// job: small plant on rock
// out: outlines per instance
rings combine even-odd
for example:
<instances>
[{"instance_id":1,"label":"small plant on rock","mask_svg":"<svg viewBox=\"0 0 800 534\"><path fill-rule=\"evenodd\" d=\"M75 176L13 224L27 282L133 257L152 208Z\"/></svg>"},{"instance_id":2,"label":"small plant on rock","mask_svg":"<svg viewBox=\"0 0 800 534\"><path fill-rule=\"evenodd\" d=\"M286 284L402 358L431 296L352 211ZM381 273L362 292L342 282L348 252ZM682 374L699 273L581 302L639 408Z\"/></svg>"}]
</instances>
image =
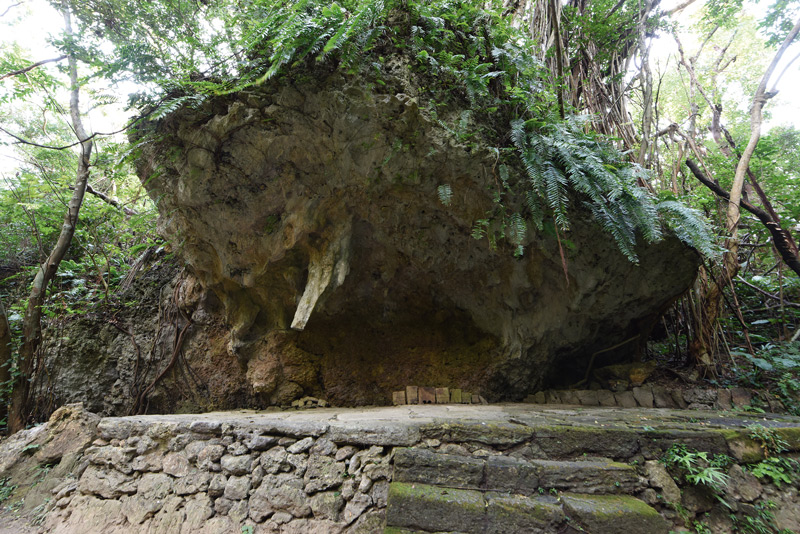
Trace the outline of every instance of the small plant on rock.
<instances>
[{"instance_id":1,"label":"small plant on rock","mask_svg":"<svg viewBox=\"0 0 800 534\"><path fill-rule=\"evenodd\" d=\"M679 476L692 485L702 486L708 489L719 499L727 484L729 477L723 470L732 462L730 457L722 454L712 455L709 452L690 450L683 444L675 444L665 452L660 461L668 468L678 472Z\"/></svg>"},{"instance_id":2,"label":"small plant on rock","mask_svg":"<svg viewBox=\"0 0 800 534\"><path fill-rule=\"evenodd\" d=\"M746 515L740 518L733 515L730 517L733 521L734 531L746 534L791 534L792 531L785 529L778 529L774 525L775 519L773 511L778 507L773 501L766 500L755 505L755 515Z\"/></svg>"},{"instance_id":3,"label":"small plant on rock","mask_svg":"<svg viewBox=\"0 0 800 534\"><path fill-rule=\"evenodd\" d=\"M750 432L749 437L759 443L764 453L765 459L760 462L747 466L747 470L760 479L767 479L779 488L783 483L790 484L794 481L792 476L800 471L800 463L796 460L778 455L789 450L789 445L775 430L756 424L747 427Z\"/></svg>"},{"instance_id":4,"label":"small plant on rock","mask_svg":"<svg viewBox=\"0 0 800 534\"><path fill-rule=\"evenodd\" d=\"M10 484L10 478L0 478L0 506L7 500L8 500L15 490L17 486Z\"/></svg>"}]
</instances>

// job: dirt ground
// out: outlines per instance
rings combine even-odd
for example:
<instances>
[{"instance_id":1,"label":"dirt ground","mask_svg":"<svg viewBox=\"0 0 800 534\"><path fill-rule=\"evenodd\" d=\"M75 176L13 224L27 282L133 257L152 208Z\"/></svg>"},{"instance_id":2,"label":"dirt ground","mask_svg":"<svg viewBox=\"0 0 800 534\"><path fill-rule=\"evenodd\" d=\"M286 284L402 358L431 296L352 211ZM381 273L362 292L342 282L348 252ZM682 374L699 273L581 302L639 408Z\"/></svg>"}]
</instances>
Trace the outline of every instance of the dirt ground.
<instances>
[{"instance_id":1,"label":"dirt ground","mask_svg":"<svg viewBox=\"0 0 800 534\"><path fill-rule=\"evenodd\" d=\"M30 525L29 521L25 518L18 517L4 510L0 510L0 534L33 534L38 532L36 528Z\"/></svg>"}]
</instances>

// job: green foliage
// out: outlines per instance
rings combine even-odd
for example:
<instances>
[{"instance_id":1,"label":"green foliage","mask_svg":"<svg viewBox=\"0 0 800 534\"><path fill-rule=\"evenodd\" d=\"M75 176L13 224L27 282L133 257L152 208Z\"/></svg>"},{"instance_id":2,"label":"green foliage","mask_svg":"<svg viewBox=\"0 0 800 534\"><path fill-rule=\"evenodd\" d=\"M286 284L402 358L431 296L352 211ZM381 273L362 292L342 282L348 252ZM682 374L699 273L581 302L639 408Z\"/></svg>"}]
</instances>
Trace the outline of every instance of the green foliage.
<instances>
[{"instance_id":1,"label":"green foliage","mask_svg":"<svg viewBox=\"0 0 800 534\"><path fill-rule=\"evenodd\" d=\"M777 46L785 39L800 15L800 6L796 1L790 0L775 0L766 10L766 15L760 23L760 27L769 37L768 44L772 46Z\"/></svg>"},{"instance_id":2,"label":"green foliage","mask_svg":"<svg viewBox=\"0 0 800 534\"><path fill-rule=\"evenodd\" d=\"M673 444L659 460L682 480L690 484L706 488L720 503L729 508L731 507L723 498L729 479L724 470L734 462L731 458L722 454L713 455L709 453L690 449L685 444ZM774 527L774 512L776 505L768 500L754 504L755 514L743 513L730 515L735 527L733 531L759 534L781 534L785 532ZM790 473L797 472L797 462L787 458L771 456L766 460L746 468L761 478L767 478L778 486L782 483L793 484L794 480ZM775 454L786 452L786 443L772 430L759 425L749 427L751 437L760 442L765 449ZM692 525L697 533L710 532L706 523L693 520ZM687 513L682 507L677 507L678 513ZM683 520L688 520L688 514Z\"/></svg>"},{"instance_id":3,"label":"green foliage","mask_svg":"<svg viewBox=\"0 0 800 534\"><path fill-rule=\"evenodd\" d=\"M701 22L701 26L706 32L717 26L728 28L735 26L737 19L737 15L742 11L743 0L708 0L703 5Z\"/></svg>"},{"instance_id":4,"label":"green foliage","mask_svg":"<svg viewBox=\"0 0 800 534\"><path fill-rule=\"evenodd\" d=\"M541 230L544 215L547 210L561 230L568 230L569 226L567 211L574 192L581 196L577 199L588 206L595 218L614 239L621 252L632 262L639 261L635 249L638 235L648 242L658 241L662 236L658 214L664 214L664 220L672 226L683 241L709 256L714 254L712 237L706 224L697 212L677 202L665 201L657 204L636 181L647 176L643 168L625 161L624 155L616 150L608 143L584 132L586 118L570 117L562 122L523 121L518 119L512 123L512 138L518 150L527 173L525 197L534 225Z\"/></svg>"},{"instance_id":5,"label":"green foliage","mask_svg":"<svg viewBox=\"0 0 800 534\"><path fill-rule=\"evenodd\" d=\"M730 465L732 461L730 457L721 454L713 455L707 452L691 450L683 444L674 444L664 454L660 460L666 467L676 470L685 481L691 484L705 487L718 496L723 492L729 478L724 469Z\"/></svg>"},{"instance_id":6,"label":"green foliage","mask_svg":"<svg viewBox=\"0 0 800 534\"><path fill-rule=\"evenodd\" d=\"M17 486L10 484L10 478L0 478L0 505L1 505L10 498L14 491L16 490Z\"/></svg>"},{"instance_id":7,"label":"green foliage","mask_svg":"<svg viewBox=\"0 0 800 534\"><path fill-rule=\"evenodd\" d=\"M69 250L50 288L58 297L51 299L43 311L46 317L80 312L100 302L108 302L134 260L144 249L158 242L155 230L156 213L154 207L123 157L126 145L105 141L95 158L90 180L95 188L117 198L121 207L116 207L89 193L85 195L78 224ZM54 152L41 149L28 149L15 177L7 177L4 188L0 189L0 224L6 231L0 233L0 265L14 273L15 280L27 280L32 278L39 264L44 261L55 243L61 230L69 192L68 188L74 179L75 156L69 151ZM11 305L10 316L12 329L19 328L15 317L21 317L22 313L12 313L15 307ZM133 210L126 214L123 209Z\"/></svg>"},{"instance_id":8,"label":"green foliage","mask_svg":"<svg viewBox=\"0 0 800 534\"><path fill-rule=\"evenodd\" d=\"M440 201L443 205L448 206L452 203L452 187L448 184L444 184L437 187L437 192Z\"/></svg>"},{"instance_id":9,"label":"green foliage","mask_svg":"<svg viewBox=\"0 0 800 534\"><path fill-rule=\"evenodd\" d=\"M783 453L789 450L789 444L775 430L759 424L752 424L747 427L750 437L754 440L759 442L767 457L771 455Z\"/></svg>"},{"instance_id":10,"label":"green foliage","mask_svg":"<svg viewBox=\"0 0 800 534\"><path fill-rule=\"evenodd\" d=\"M779 488L783 483L791 485L793 481L793 474L798 471L798 465L796 461L781 457L771 457L747 468L751 473L758 478L767 480Z\"/></svg>"},{"instance_id":11,"label":"green foliage","mask_svg":"<svg viewBox=\"0 0 800 534\"><path fill-rule=\"evenodd\" d=\"M789 444L773 429L757 424L753 424L748 427L750 437L759 443L765 454L765 459L759 463L748 466L748 470L756 477L768 480L779 487L783 484L792 484L794 476L800 472L800 463L796 460L779 455L789 450Z\"/></svg>"},{"instance_id":12,"label":"green foliage","mask_svg":"<svg viewBox=\"0 0 800 534\"><path fill-rule=\"evenodd\" d=\"M800 415L800 342L771 343L767 343L762 346L755 356L743 351L731 351L734 355L738 356L750 364L740 376L741 380L748 385L768 390L780 400L789 412L795 415Z\"/></svg>"},{"instance_id":13,"label":"green foliage","mask_svg":"<svg viewBox=\"0 0 800 534\"><path fill-rule=\"evenodd\" d=\"M779 529L773 525L775 524L774 510L778 507L773 501L768 500L754 504L755 515L732 516L734 531L746 534L792 534L792 531L785 529Z\"/></svg>"}]
</instances>

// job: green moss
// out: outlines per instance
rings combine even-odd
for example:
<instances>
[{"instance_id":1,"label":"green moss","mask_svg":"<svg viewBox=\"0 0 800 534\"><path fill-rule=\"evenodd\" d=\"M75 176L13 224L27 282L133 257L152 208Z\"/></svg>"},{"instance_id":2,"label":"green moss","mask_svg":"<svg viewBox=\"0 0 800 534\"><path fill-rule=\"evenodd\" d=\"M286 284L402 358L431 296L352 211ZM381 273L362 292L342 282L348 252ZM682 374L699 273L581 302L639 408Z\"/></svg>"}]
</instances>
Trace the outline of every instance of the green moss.
<instances>
[{"instance_id":1,"label":"green moss","mask_svg":"<svg viewBox=\"0 0 800 534\"><path fill-rule=\"evenodd\" d=\"M485 504L482 492L475 490L466 490L440 487L415 483L405 483L395 482L390 485L389 500L420 500L429 503L446 502L448 506L457 506L470 513L478 513L482 514L485 508Z\"/></svg>"},{"instance_id":2,"label":"green moss","mask_svg":"<svg viewBox=\"0 0 800 534\"><path fill-rule=\"evenodd\" d=\"M731 456L741 463L756 463L764 459L764 451L757 442L750 438L748 431L730 430L722 430L718 432L723 435L727 443Z\"/></svg>"},{"instance_id":3,"label":"green moss","mask_svg":"<svg viewBox=\"0 0 800 534\"><path fill-rule=\"evenodd\" d=\"M789 450L790 452L800 451L800 427L783 427L774 429L777 434L787 442Z\"/></svg>"}]
</instances>

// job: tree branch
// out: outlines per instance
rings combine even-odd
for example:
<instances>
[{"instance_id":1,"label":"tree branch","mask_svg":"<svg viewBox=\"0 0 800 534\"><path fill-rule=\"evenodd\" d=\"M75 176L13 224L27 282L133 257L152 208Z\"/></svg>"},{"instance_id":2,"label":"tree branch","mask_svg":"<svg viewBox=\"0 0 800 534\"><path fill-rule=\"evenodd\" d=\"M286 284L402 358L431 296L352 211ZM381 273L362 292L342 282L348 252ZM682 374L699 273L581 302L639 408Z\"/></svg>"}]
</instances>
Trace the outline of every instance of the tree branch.
<instances>
[{"instance_id":1,"label":"tree branch","mask_svg":"<svg viewBox=\"0 0 800 534\"><path fill-rule=\"evenodd\" d=\"M736 258L736 248L738 244L738 225L740 217L739 207L742 199L742 192L746 173L751 158L760 139L763 117L762 113L765 102L774 95L766 92L768 82L778 63L783 55L800 32L800 20L799 18L776 53L764 74L754 95L750 112L751 126L751 134L748 142L737 165L731 189L726 220L726 225L729 235L724 263L733 276L738 265ZM785 239L781 242L786 245ZM776 240L776 249L779 244ZM795 262L798 256L794 255ZM773 225L778 226L773 220ZM794 270L793 266L786 262ZM783 252L779 250L783 257Z\"/></svg>"},{"instance_id":2,"label":"tree branch","mask_svg":"<svg viewBox=\"0 0 800 534\"><path fill-rule=\"evenodd\" d=\"M694 0L686 0L686 1L682 3L670 10L663 13L667 16L670 16L680 11L681 11L696 1Z\"/></svg>"},{"instance_id":3,"label":"tree branch","mask_svg":"<svg viewBox=\"0 0 800 534\"><path fill-rule=\"evenodd\" d=\"M25 2L17 2L17 3L10 5L1 15L0 13L0 17L4 17L6 15L15 7L22 5Z\"/></svg>"},{"instance_id":4,"label":"tree branch","mask_svg":"<svg viewBox=\"0 0 800 534\"><path fill-rule=\"evenodd\" d=\"M0 76L0 80L26 73L38 67L48 63L59 62L68 57L66 55L62 55L62 56L45 60L40 61L32 64L25 68L10 72L4 75Z\"/></svg>"},{"instance_id":5,"label":"tree branch","mask_svg":"<svg viewBox=\"0 0 800 534\"><path fill-rule=\"evenodd\" d=\"M79 140L71 144L60 146L44 145L29 141L9 131L0 126L0 131L14 138L19 143L35 147L62 151L77 146L92 140L96 137L103 137L115 135L124 132L149 116L156 111L166 98L163 98L160 102L147 112L143 113L131 120L128 124L117 130L109 132L96 132L83 138L79 136Z\"/></svg>"},{"instance_id":6,"label":"tree branch","mask_svg":"<svg viewBox=\"0 0 800 534\"><path fill-rule=\"evenodd\" d=\"M129 216L138 215L138 212L120 204L118 201L110 197L104 193L95 189L89 184L87 184L86 192L90 193L108 204L123 212L124 214ZM74 190L74 186L70 186L70 190Z\"/></svg>"},{"instance_id":7,"label":"tree branch","mask_svg":"<svg viewBox=\"0 0 800 534\"><path fill-rule=\"evenodd\" d=\"M793 251L788 237L788 232L775 222L767 212L756 207L744 200L741 200L740 204L742 208L756 216L759 220L767 229L770 233L773 239L773 243L785 264L800 276L800 259ZM730 201L730 194L705 176L702 172L692 160L687 159L686 164L697 179L719 197L724 199Z\"/></svg>"}]
</instances>

